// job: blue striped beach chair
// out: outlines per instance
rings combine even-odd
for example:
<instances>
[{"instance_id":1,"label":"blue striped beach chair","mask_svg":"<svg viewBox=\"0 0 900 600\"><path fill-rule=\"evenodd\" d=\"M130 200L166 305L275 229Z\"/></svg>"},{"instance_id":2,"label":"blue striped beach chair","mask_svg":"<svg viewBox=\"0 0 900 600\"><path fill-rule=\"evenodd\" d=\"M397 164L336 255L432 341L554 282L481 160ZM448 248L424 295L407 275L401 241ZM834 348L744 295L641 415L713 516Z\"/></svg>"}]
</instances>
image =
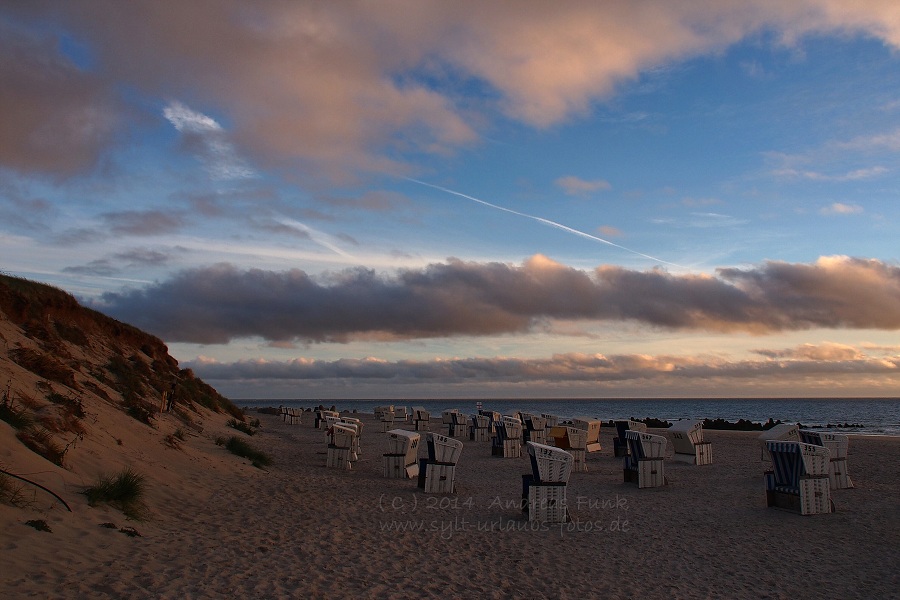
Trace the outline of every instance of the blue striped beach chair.
<instances>
[{"instance_id":1,"label":"blue striped beach chair","mask_svg":"<svg viewBox=\"0 0 900 600\"><path fill-rule=\"evenodd\" d=\"M664 436L629 430L624 433L629 449L628 455L624 457L624 482L638 483L638 488L659 487L667 484L664 469L664 461L667 445L667 441Z\"/></svg>"},{"instance_id":2,"label":"blue striped beach chair","mask_svg":"<svg viewBox=\"0 0 900 600\"><path fill-rule=\"evenodd\" d=\"M772 469L765 473L767 500L767 506L786 509L805 515L827 513L835 511L830 496L830 487L828 475L829 451L826 447L792 441L771 441L766 441L766 448L771 458Z\"/></svg>"},{"instance_id":3,"label":"blue striped beach chair","mask_svg":"<svg viewBox=\"0 0 900 600\"><path fill-rule=\"evenodd\" d=\"M521 421L516 417L504 415L494 423L495 433L492 439L492 456L497 456L507 458L517 458L521 457L521 451L523 431L523 426Z\"/></svg>"},{"instance_id":4,"label":"blue striped beach chair","mask_svg":"<svg viewBox=\"0 0 900 600\"><path fill-rule=\"evenodd\" d=\"M623 457L627 456L629 452L625 432L631 430L641 432L646 432L647 428L645 423L631 420L616 420L615 425L618 436L613 439L614 457Z\"/></svg>"}]
</instances>

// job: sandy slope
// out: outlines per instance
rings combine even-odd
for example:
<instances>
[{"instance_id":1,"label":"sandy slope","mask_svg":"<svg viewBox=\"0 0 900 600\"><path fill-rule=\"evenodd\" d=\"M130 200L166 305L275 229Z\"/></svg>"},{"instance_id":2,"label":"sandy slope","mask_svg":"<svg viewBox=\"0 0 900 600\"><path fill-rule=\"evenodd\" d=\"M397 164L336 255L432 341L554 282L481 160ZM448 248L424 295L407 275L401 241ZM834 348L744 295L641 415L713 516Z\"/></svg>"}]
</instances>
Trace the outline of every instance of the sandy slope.
<instances>
[{"instance_id":1,"label":"sandy slope","mask_svg":"<svg viewBox=\"0 0 900 600\"><path fill-rule=\"evenodd\" d=\"M153 431L120 414L98 415L97 428L74 450L95 456L97 472L129 464L148 477L151 521L130 524L113 508L88 506L78 487L92 472L66 473L29 458L0 429L0 462L28 472L65 495L73 514L40 494L30 510L0 506L0 597L170 598L393 597L568 598L661 598L665 597L800 598L900 597L897 565L900 558L900 439L853 437L850 472L857 489L835 491L836 514L805 517L765 507L761 463L755 434L707 431L716 463L703 468L666 461L671 484L665 488L640 490L622 482L621 460L611 457L611 431L602 430L603 451L589 455L587 473L573 473L568 489L573 523L532 530L516 508L528 459L492 458L488 442L466 442L459 467L456 495L442 496L419 494L414 481L382 478L382 456L387 440L368 415L361 459L350 472L325 469L325 435L312 427L312 419L294 426L262 414L263 428L250 442L276 458L269 471L258 470L214 444L215 436L235 433L224 426L224 416L203 415L203 432L192 432L178 450L166 446ZM131 537L98 524L109 521L135 527L142 537ZM32 518L46 519L53 533L40 532L22 524Z\"/></svg>"}]
</instances>

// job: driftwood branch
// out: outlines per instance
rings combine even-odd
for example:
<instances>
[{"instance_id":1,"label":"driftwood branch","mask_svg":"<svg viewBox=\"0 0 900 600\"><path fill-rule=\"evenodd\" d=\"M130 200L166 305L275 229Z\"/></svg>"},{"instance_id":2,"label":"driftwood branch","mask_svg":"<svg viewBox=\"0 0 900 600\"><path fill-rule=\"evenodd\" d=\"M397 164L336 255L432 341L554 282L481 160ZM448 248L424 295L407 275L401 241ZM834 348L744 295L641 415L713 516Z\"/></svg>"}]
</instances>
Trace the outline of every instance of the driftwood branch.
<instances>
[{"instance_id":1,"label":"driftwood branch","mask_svg":"<svg viewBox=\"0 0 900 600\"><path fill-rule=\"evenodd\" d=\"M47 488L42 485L30 480L15 474L2 469L0 469L0 473L10 476L35 486L41 489L50 494L60 501L65 507L69 512L73 512L69 506L64 499L51 490Z\"/></svg>"}]
</instances>

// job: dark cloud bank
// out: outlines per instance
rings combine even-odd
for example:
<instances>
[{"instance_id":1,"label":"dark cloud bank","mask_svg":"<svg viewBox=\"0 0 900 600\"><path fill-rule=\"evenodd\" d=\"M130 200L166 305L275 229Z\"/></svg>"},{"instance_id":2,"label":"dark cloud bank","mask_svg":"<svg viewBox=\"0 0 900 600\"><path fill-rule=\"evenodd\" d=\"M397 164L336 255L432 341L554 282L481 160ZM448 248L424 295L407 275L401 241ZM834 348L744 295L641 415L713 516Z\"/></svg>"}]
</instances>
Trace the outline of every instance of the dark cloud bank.
<instances>
[{"instance_id":1,"label":"dark cloud bank","mask_svg":"<svg viewBox=\"0 0 900 600\"><path fill-rule=\"evenodd\" d=\"M279 272L256 269L241 270L226 264L184 271L166 281L137 290L105 294L101 311L154 333L168 342L223 344L237 338L258 336L270 341L345 342L354 339L406 339L526 333L551 320L630 321L667 329L765 333L816 328L900 330L900 267L876 260L829 256L807 265L771 261L750 269L720 268L715 275L673 275L661 270L637 271L607 265L581 272L536 255L521 265L454 261L386 274L360 268L314 277L299 269Z\"/></svg>"}]
</instances>

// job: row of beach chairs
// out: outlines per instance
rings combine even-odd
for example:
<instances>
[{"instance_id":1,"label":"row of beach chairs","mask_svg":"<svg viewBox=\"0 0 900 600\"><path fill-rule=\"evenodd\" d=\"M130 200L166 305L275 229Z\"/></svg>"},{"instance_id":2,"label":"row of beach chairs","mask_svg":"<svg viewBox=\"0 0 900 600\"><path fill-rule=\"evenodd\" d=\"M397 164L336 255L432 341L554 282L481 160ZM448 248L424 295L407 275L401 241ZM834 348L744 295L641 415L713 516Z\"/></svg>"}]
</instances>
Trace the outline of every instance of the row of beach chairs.
<instances>
[{"instance_id":1,"label":"row of beach chairs","mask_svg":"<svg viewBox=\"0 0 900 600\"><path fill-rule=\"evenodd\" d=\"M514 416L485 411L469 416L457 410L447 410L441 416L448 435L426 431L426 458L419 458L421 434L403 429L389 429L389 452L384 455L384 476L416 479L419 487L427 493L453 493L455 489L455 470L464 444L456 438L466 433L475 441L491 441L492 455L506 457L521 457L523 446L531 459L532 473L523 476L522 506L529 519L547 522L561 522L568 518L565 507L565 489L571 472L586 471L585 453L599 450L599 420L579 419L560 425L553 415L534 415L519 413ZM761 434L762 458L771 462L772 468L765 472L767 505L795 511L805 515L833 512L830 490L854 487L847 472L848 436L838 433L801 429L795 425L779 425ZM665 463L668 441L672 442L674 460L695 465L712 464L711 444L703 439L702 421L689 420L676 421L665 436L648 433L645 424L629 420L615 421L614 455L624 459L624 481L636 483L641 488L666 485ZM360 420L341 416L333 411L316 410L316 426L327 430L329 437L327 467L350 469L359 456L359 440L363 426ZM404 424L411 418L417 430L429 428L430 416L424 409L402 410ZM379 413L379 421L399 413L393 407ZM283 420L291 419L291 412L282 410Z\"/></svg>"}]
</instances>

